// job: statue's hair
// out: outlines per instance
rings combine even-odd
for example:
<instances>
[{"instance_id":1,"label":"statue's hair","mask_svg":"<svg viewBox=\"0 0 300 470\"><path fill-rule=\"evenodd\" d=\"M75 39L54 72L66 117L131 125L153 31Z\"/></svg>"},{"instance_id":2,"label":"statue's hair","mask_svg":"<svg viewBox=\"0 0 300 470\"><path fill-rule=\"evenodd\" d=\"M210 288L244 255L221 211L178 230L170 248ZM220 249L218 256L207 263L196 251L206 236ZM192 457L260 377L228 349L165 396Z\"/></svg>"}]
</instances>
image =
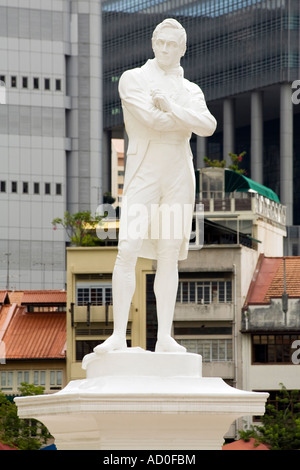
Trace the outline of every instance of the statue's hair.
<instances>
[{"instance_id":1,"label":"statue's hair","mask_svg":"<svg viewBox=\"0 0 300 470\"><path fill-rule=\"evenodd\" d=\"M171 18L168 18L163 21L157 25L153 32L152 39L152 44L155 42L158 34L163 28L172 28L178 31L179 36L180 40L180 44L183 50L183 54L185 53L186 47L187 37L186 32L182 25L176 20Z\"/></svg>"}]
</instances>

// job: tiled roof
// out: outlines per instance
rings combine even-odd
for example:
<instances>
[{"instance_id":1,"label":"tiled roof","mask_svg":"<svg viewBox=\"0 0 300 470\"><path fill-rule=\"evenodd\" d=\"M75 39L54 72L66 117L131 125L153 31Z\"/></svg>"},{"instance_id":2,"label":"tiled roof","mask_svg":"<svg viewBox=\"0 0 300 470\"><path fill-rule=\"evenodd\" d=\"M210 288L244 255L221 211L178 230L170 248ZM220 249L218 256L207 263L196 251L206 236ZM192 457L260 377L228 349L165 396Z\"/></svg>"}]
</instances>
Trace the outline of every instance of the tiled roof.
<instances>
[{"instance_id":1,"label":"tiled roof","mask_svg":"<svg viewBox=\"0 0 300 470\"><path fill-rule=\"evenodd\" d=\"M245 441L242 439L240 439L231 443L223 445L222 450L269 450L269 448L266 444L256 442L254 438L250 438L249 441Z\"/></svg>"},{"instance_id":2,"label":"tiled roof","mask_svg":"<svg viewBox=\"0 0 300 470\"><path fill-rule=\"evenodd\" d=\"M0 443L0 451L3 450L17 450L19 449L10 446L1 442Z\"/></svg>"},{"instance_id":3,"label":"tiled roof","mask_svg":"<svg viewBox=\"0 0 300 470\"><path fill-rule=\"evenodd\" d=\"M5 300L7 295L7 291L5 290L1 290L0 293L0 304L3 304Z\"/></svg>"},{"instance_id":4,"label":"tiled roof","mask_svg":"<svg viewBox=\"0 0 300 470\"><path fill-rule=\"evenodd\" d=\"M39 290L35 291L24 291L22 299L22 304L43 303L49 304L54 303L66 303L67 294L66 291L58 290L53 290L49 291L45 290Z\"/></svg>"},{"instance_id":5,"label":"tiled roof","mask_svg":"<svg viewBox=\"0 0 300 470\"><path fill-rule=\"evenodd\" d=\"M63 290L39 290L17 291L12 291L0 290L0 304L3 304L7 296L11 304L15 303L20 304L34 304L32 303L40 304L44 303L47 304L51 304L66 303L67 293Z\"/></svg>"},{"instance_id":6,"label":"tiled roof","mask_svg":"<svg viewBox=\"0 0 300 470\"><path fill-rule=\"evenodd\" d=\"M21 303L23 296L24 292L22 291L11 291L13 292L8 292L8 295L10 303L12 304L14 303L21 304Z\"/></svg>"},{"instance_id":7,"label":"tiled roof","mask_svg":"<svg viewBox=\"0 0 300 470\"><path fill-rule=\"evenodd\" d=\"M3 304L8 295L9 302L12 304L16 303L20 305L21 304L65 304L67 301L67 292L63 290L36 290L18 291L14 291L0 290L0 304Z\"/></svg>"},{"instance_id":8,"label":"tiled roof","mask_svg":"<svg viewBox=\"0 0 300 470\"><path fill-rule=\"evenodd\" d=\"M246 304L263 304L270 303L271 298L280 298L284 290L284 258L280 257L269 258L262 255L258 263L256 271L249 289L248 295L246 300ZM286 285L286 291L291 298L300 298L300 257L285 257Z\"/></svg>"},{"instance_id":9,"label":"tiled roof","mask_svg":"<svg viewBox=\"0 0 300 470\"><path fill-rule=\"evenodd\" d=\"M10 305L4 305L0 311L0 332L2 335L2 340L5 346L5 359L63 359L65 356L66 332L66 314L63 312L35 312L31 313L27 312L24 306Z\"/></svg>"},{"instance_id":10,"label":"tiled roof","mask_svg":"<svg viewBox=\"0 0 300 470\"><path fill-rule=\"evenodd\" d=\"M10 305L2 305L4 306L0 307L0 342L1 340L1 339L5 333L6 328L10 320L10 315L11 317L10 310L13 307Z\"/></svg>"}]
</instances>

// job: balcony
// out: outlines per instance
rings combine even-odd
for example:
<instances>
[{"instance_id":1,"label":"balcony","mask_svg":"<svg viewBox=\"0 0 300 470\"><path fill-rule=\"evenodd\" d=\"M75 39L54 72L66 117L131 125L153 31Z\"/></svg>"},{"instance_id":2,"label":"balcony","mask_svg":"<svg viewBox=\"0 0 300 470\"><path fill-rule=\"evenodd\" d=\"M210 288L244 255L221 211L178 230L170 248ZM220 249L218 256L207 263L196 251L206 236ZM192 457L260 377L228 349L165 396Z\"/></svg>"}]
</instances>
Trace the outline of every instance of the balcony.
<instances>
[{"instance_id":1,"label":"balcony","mask_svg":"<svg viewBox=\"0 0 300 470\"><path fill-rule=\"evenodd\" d=\"M231 217L243 216L249 219L257 216L265 218L283 228L286 226L286 207L281 204L275 193L271 190L245 177L227 169L219 168L204 168L196 171L196 185L197 201L203 204L206 218Z\"/></svg>"},{"instance_id":2,"label":"balcony","mask_svg":"<svg viewBox=\"0 0 300 470\"><path fill-rule=\"evenodd\" d=\"M221 197L217 198L213 194L211 198L202 198L201 201L204 207L205 217L209 218L210 214L218 215L221 219L225 214L227 216L250 212L254 215L262 216L280 225L285 227L286 221L286 207L281 205L262 196L254 193L246 194L241 194Z\"/></svg>"},{"instance_id":3,"label":"balcony","mask_svg":"<svg viewBox=\"0 0 300 470\"><path fill-rule=\"evenodd\" d=\"M200 321L204 320L209 321L211 320L216 321L232 321L234 317L234 311L232 303L211 303L207 304L185 303L181 303L177 302L175 306L174 321Z\"/></svg>"},{"instance_id":4,"label":"balcony","mask_svg":"<svg viewBox=\"0 0 300 470\"><path fill-rule=\"evenodd\" d=\"M92 323L106 323L113 322L113 306L111 305L99 306L101 305L94 305L88 304L83 306L79 306L72 304L71 305L70 309L72 321L72 327L76 323L85 323L88 325ZM133 309L131 305L129 316L129 321L132 321L132 315Z\"/></svg>"}]
</instances>

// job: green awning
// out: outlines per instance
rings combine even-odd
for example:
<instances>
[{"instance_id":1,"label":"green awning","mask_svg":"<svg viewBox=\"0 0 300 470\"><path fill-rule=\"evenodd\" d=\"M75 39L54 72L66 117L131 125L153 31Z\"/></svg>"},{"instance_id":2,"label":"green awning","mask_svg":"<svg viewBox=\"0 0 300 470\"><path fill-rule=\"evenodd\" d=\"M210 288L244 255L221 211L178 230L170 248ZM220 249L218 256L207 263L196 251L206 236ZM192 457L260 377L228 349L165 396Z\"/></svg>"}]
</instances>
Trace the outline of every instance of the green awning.
<instances>
[{"instance_id":1,"label":"green awning","mask_svg":"<svg viewBox=\"0 0 300 470\"><path fill-rule=\"evenodd\" d=\"M235 191L242 192L254 191L263 196L278 203L281 203L276 193L272 190L248 178L243 175L231 170L225 169L225 192L231 192Z\"/></svg>"}]
</instances>

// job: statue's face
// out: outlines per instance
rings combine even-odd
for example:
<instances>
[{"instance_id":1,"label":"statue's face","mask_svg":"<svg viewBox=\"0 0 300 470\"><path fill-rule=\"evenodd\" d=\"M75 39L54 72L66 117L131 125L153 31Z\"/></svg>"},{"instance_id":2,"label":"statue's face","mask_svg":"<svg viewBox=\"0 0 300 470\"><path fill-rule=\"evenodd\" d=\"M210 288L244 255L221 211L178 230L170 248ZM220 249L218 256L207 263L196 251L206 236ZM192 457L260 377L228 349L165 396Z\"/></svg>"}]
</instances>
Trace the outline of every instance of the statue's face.
<instances>
[{"instance_id":1,"label":"statue's face","mask_svg":"<svg viewBox=\"0 0 300 470\"><path fill-rule=\"evenodd\" d=\"M183 49L181 44L180 44L178 32L171 28L166 27L161 30L158 34L156 39L153 43L153 50L156 58L159 64L163 68L170 68L174 67L178 65L183 54Z\"/></svg>"}]
</instances>

